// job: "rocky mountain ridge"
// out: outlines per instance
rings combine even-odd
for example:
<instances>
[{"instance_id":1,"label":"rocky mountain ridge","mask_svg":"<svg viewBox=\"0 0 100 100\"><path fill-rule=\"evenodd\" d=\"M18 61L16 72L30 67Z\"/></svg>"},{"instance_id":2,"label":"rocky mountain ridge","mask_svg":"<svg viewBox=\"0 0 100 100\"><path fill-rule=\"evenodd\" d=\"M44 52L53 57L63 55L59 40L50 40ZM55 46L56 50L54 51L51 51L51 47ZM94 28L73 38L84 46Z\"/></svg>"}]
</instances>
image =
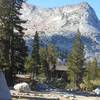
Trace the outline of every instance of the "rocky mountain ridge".
<instances>
[{"instance_id":1,"label":"rocky mountain ridge","mask_svg":"<svg viewBox=\"0 0 100 100\"><path fill-rule=\"evenodd\" d=\"M86 2L82 2L82 3L74 5L70 5L56 8L41 8L36 6L32 6L28 4L24 3L23 5L23 9L21 11L22 15L21 16L22 19L27 20L27 23L23 25L23 26L28 29L25 32L25 36L26 42L31 49L31 41L33 38L35 31L36 31L40 32L40 37L45 40L42 35L41 33L44 33L44 31L46 35L49 39L49 42L53 43L55 46L61 50L69 51L71 49L71 45L76 32L77 32L78 29L80 31L82 36L82 40L85 46L86 56L87 58L100 57L100 22L95 13L95 12L91 6Z\"/></svg>"}]
</instances>

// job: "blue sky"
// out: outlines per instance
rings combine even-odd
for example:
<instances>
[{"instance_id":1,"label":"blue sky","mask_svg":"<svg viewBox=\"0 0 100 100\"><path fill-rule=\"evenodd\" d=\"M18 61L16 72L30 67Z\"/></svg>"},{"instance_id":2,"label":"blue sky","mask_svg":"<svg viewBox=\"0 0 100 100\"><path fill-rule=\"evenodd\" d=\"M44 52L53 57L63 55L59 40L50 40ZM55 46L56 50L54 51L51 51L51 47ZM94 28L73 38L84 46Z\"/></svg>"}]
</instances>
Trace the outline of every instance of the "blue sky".
<instances>
[{"instance_id":1,"label":"blue sky","mask_svg":"<svg viewBox=\"0 0 100 100\"><path fill-rule=\"evenodd\" d=\"M31 4L36 5L38 6L47 8L48 7L52 8L53 7L57 7L70 4L76 4L81 2L86 1L93 7L99 19L100 19L100 0L28 0L27 2Z\"/></svg>"}]
</instances>

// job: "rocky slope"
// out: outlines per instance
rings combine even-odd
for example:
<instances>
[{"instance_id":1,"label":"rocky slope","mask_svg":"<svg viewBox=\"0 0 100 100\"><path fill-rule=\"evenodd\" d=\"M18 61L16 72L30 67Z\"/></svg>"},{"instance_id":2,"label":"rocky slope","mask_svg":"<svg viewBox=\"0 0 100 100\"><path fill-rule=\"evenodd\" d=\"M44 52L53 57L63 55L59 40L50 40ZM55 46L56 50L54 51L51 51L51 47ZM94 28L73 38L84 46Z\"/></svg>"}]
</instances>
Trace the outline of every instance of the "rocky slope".
<instances>
[{"instance_id":1,"label":"rocky slope","mask_svg":"<svg viewBox=\"0 0 100 100\"><path fill-rule=\"evenodd\" d=\"M74 5L70 5L56 8L41 8L36 6L32 6L25 3L24 5L23 3L23 8L21 11L22 13L21 18L28 21L27 22L27 23L23 25L23 26L28 29L25 32L25 38L30 48L31 48L31 41L34 35L35 31L39 31L40 33L40 37L44 42L44 43L48 41L44 38L42 37L46 37L42 34L44 31L49 40L49 42L52 42L57 48L61 50L65 50L69 51L71 47L71 46L74 36L78 29L81 33L83 42L84 42L85 47L86 55L87 58L100 57L100 22L95 13L92 7L86 2L82 2L82 3Z\"/></svg>"}]
</instances>

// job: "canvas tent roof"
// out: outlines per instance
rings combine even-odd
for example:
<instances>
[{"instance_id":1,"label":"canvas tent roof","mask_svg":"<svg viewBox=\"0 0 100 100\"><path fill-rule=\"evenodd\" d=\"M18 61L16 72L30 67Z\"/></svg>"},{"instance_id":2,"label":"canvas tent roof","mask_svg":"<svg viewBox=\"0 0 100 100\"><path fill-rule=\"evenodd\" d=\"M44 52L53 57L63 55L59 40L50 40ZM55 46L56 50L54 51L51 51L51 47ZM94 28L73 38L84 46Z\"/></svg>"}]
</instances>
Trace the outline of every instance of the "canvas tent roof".
<instances>
[{"instance_id":1,"label":"canvas tent roof","mask_svg":"<svg viewBox=\"0 0 100 100\"><path fill-rule=\"evenodd\" d=\"M11 97L9 89L7 85L5 77L2 71L0 71L0 100L11 100Z\"/></svg>"}]
</instances>

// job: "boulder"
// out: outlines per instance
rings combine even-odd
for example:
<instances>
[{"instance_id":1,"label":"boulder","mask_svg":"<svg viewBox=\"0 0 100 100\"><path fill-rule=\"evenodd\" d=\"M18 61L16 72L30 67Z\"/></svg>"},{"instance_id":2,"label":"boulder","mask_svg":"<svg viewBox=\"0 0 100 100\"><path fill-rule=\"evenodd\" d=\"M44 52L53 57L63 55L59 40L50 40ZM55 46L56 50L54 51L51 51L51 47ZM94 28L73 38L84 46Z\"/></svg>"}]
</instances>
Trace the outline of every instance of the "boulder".
<instances>
[{"instance_id":1,"label":"boulder","mask_svg":"<svg viewBox=\"0 0 100 100\"><path fill-rule=\"evenodd\" d=\"M19 92L30 92L31 90L28 84L29 83L22 82L24 83L19 83L14 86L14 89Z\"/></svg>"},{"instance_id":2,"label":"boulder","mask_svg":"<svg viewBox=\"0 0 100 100\"><path fill-rule=\"evenodd\" d=\"M7 85L5 77L2 71L0 71L0 100L11 100L11 96L10 91Z\"/></svg>"}]
</instances>

